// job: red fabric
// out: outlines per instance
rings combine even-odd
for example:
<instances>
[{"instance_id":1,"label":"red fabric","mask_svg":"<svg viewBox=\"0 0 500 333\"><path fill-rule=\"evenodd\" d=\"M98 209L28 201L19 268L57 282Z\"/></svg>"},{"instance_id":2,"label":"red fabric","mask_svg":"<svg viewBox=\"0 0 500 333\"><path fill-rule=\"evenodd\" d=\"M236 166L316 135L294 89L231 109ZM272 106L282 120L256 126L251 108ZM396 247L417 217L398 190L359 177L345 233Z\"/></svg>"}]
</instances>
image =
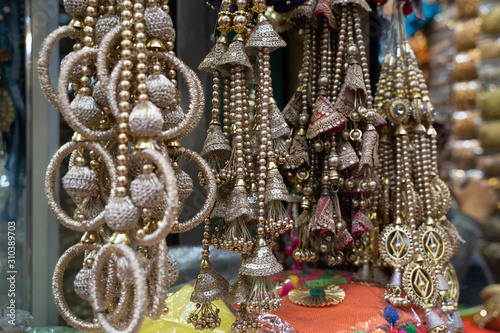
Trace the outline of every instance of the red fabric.
<instances>
[{"instance_id":1,"label":"red fabric","mask_svg":"<svg viewBox=\"0 0 500 333\"><path fill-rule=\"evenodd\" d=\"M319 308L313 308L301 307L292 303L288 297L284 297L282 308L277 311L273 312L284 320L303 333L320 333L324 332L347 333L351 333L360 330L360 331L369 332L379 327L388 325L386 320L383 317L383 311L385 307L390 305L383 300L384 289L379 287L356 284L347 284L339 286L345 291L346 295L345 299L339 304L335 306ZM415 317L411 309L397 308L400 319L399 323L415 323ZM414 311L421 311L415 307Z\"/></svg>"},{"instance_id":2,"label":"red fabric","mask_svg":"<svg viewBox=\"0 0 500 333\"><path fill-rule=\"evenodd\" d=\"M472 317L468 317L470 318L465 318L463 319L464 325L464 332L467 333L498 333L498 332L493 330L487 329L481 329L477 326L475 324L472 319Z\"/></svg>"}]
</instances>

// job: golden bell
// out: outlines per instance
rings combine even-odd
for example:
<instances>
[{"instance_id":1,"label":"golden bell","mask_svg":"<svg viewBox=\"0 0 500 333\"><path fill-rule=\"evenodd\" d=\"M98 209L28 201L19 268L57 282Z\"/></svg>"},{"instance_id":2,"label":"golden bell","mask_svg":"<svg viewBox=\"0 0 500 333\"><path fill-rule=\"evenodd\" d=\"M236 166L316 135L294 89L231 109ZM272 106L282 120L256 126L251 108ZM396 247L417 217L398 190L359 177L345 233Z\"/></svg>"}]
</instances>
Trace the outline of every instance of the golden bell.
<instances>
[{"instance_id":1,"label":"golden bell","mask_svg":"<svg viewBox=\"0 0 500 333\"><path fill-rule=\"evenodd\" d=\"M330 171L329 176L329 180L333 182L331 183L335 183L334 184L338 182L339 180L339 174L337 170L333 169L331 170Z\"/></svg>"},{"instance_id":2,"label":"golden bell","mask_svg":"<svg viewBox=\"0 0 500 333\"><path fill-rule=\"evenodd\" d=\"M140 150L148 149L155 150L155 148L154 144L151 140L150 138L139 138L136 143L135 145L135 149Z\"/></svg>"},{"instance_id":3,"label":"golden bell","mask_svg":"<svg viewBox=\"0 0 500 333\"><path fill-rule=\"evenodd\" d=\"M80 134L81 133L76 132L75 132L72 138L72 141L75 142L83 142L87 140Z\"/></svg>"},{"instance_id":4,"label":"golden bell","mask_svg":"<svg viewBox=\"0 0 500 333\"><path fill-rule=\"evenodd\" d=\"M82 243L88 244L93 243L99 243L101 242L101 238L98 232L94 231L87 231L89 232L85 232L80 241Z\"/></svg>"},{"instance_id":5,"label":"golden bell","mask_svg":"<svg viewBox=\"0 0 500 333\"><path fill-rule=\"evenodd\" d=\"M133 242L132 241L130 237L126 232L122 231L118 231L114 233L110 239L109 242L113 244L125 244L129 245Z\"/></svg>"},{"instance_id":6,"label":"golden bell","mask_svg":"<svg viewBox=\"0 0 500 333\"><path fill-rule=\"evenodd\" d=\"M69 26L79 29L83 29L84 28L84 24L81 18L77 18L75 17L70 21Z\"/></svg>"},{"instance_id":7,"label":"golden bell","mask_svg":"<svg viewBox=\"0 0 500 333\"><path fill-rule=\"evenodd\" d=\"M154 51L162 51L165 49L165 45L164 44L160 39L156 38L151 38L147 43L147 48Z\"/></svg>"}]
</instances>

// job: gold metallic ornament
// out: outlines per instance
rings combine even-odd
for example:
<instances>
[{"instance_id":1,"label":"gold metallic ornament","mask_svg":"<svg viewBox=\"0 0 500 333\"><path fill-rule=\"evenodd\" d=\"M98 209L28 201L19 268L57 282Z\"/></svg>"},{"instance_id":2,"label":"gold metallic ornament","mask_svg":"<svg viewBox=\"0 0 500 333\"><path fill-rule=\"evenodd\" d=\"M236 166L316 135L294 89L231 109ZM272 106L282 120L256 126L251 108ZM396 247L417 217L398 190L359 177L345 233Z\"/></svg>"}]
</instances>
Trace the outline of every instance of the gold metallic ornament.
<instances>
[{"instance_id":1,"label":"gold metallic ornament","mask_svg":"<svg viewBox=\"0 0 500 333\"><path fill-rule=\"evenodd\" d=\"M386 227L380 235L378 249L383 260L393 266L403 266L410 262L414 253L411 230L406 226L402 224L395 224Z\"/></svg>"},{"instance_id":2,"label":"gold metallic ornament","mask_svg":"<svg viewBox=\"0 0 500 333\"><path fill-rule=\"evenodd\" d=\"M412 302L420 307L427 308L435 304L438 296L438 282L433 268L431 264L427 262L412 262L406 266L403 275L403 288L405 293Z\"/></svg>"},{"instance_id":3,"label":"gold metallic ornament","mask_svg":"<svg viewBox=\"0 0 500 333\"><path fill-rule=\"evenodd\" d=\"M322 288L311 288L297 289L291 290L288 294L290 301L295 304L307 307L322 307L336 305L342 302L345 297L345 292L340 286L332 284Z\"/></svg>"}]
</instances>

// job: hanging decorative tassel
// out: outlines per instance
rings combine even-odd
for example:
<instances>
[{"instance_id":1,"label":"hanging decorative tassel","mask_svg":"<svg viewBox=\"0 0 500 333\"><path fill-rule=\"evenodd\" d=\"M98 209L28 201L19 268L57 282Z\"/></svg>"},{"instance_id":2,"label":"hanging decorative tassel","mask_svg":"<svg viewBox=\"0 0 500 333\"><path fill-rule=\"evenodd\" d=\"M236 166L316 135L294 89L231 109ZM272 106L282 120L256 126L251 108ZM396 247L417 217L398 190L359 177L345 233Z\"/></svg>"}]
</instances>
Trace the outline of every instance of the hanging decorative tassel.
<instances>
[{"instance_id":1,"label":"hanging decorative tassel","mask_svg":"<svg viewBox=\"0 0 500 333\"><path fill-rule=\"evenodd\" d=\"M226 35L222 34L218 39L216 44L215 44L199 66L198 69L211 73L213 73L217 71L216 67L223 55L227 52L228 48L228 40Z\"/></svg>"},{"instance_id":2,"label":"hanging decorative tassel","mask_svg":"<svg viewBox=\"0 0 500 333\"><path fill-rule=\"evenodd\" d=\"M359 159L352 145L348 140L340 139L338 145L338 155L340 163L339 166L339 170L344 170L349 168L359 163Z\"/></svg>"},{"instance_id":3,"label":"hanging decorative tassel","mask_svg":"<svg viewBox=\"0 0 500 333\"><path fill-rule=\"evenodd\" d=\"M336 232L334 214L334 209L332 201L329 195L322 195L318 201L317 205L309 226L310 233L316 236L319 236L325 233L331 232L333 234L337 233Z\"/></svg>"},{"instance_id":4,"label":"hanging decorative tassel","mask_svg":"<svg viewBox=\"0 0 500 333\"><path fill-rule=\"evenodd\" d=\"M399 306L401 305L405 306L409 304L409 300L404 294L402 284L402 272L400 268L396 268L393 273L387 286L387 288L384 294L384 299L391 304L395 306Z\"/></svg>"},{"instance_id":5,"label":"hanging decorative tassel","mask_svg":"<svg viewBox=\"0 0 500 333\"><path fill-rule=\"evenodd\" d=\"M310 159L309 157L307 141L305 136L297 134L292 140L292 144L289 155L287 161L286 167L289 169L297 169L305 164L306 165L310 165Z\"/></svg>"},{"instance_id":6,"label":"hanging decorative tassel","mask_svg":"<svg viewBox=\"0 0 500 333\"><path fill-rule=\"evenodd\" d=\"M245 303L243 303L238 310L237 316L235 322L231 326L231 332L246 333L252 333L260 331L261 327L261 324L257 316L255 316L247 310L247 307Z\"/></svg>"},{"instance_id":7,"label":"hanging decorative tassel","mask_svg":"<svg viewBox=\"0 0 500 333\"><path fill-rule=\"evenodd\" d=\"M220 168L220 161L226 159L230 156L231 152L231 148L229 145L229 141L222 132L221 126L217 119L217 121L212 121L208 129L206 138L202 149L200 154L209 164L213 169Z\"/></svg>"},{"instance_id":8,"label":"hanging decorative tassel","mask_svg":"<svg viewBox=\"0 0 500 333\"><path fill-rule=\"evenodd\" d=\"M282 114L277 105L276 101L271 96L270 101L269 110L269 114L271 134L271 139L275 140L279 138L288 137L290 134L290 129L287 124Z\"/></svg>"},{"instance_id":9,"label":"hanging decorative tassel","mask_svg":"<svg viewBox=\"0 0 500 333\"><path fill-rule=\"evenodd\" d=\"M368 232L373 230L373 225L371 219L362 210L358 209L353 211L352 222L352 228L351 232L355 237L360 233Z\"/></svg>"},{"instance_id":10,"label":"hanging decorative tassel","mask_svg":"<svg viewBox=\"0 0 500 333\"><path fill-rule=\"evenodd\" d=\"M369 169L378 167L378 163L379 165L377 150L379 142L379 135L372 124L367 125L367 130L363 134L363 143L360 161L358 168L358 173L363 174Z\"/></svg>"},{"instance_id":11,"label":"hanging decorative tassel","mask_svg":"<svg viewBox=\"0 0 500 333\"><path fill-rule=\"evenodd\" d=\"M277 310L281 307L282 303L281 299L277 293L273 284L268 277L264 276L259 276L255 277L254 276L253 287L249 297L247 304L247 311L250 312L256 311L258 312L265 313Z\"/></svg>"},{"instance_id":12,"label":"hanging decorative tassel","mask_svg":"<svg viewBox=\"0 0 500 333\"><path fill-rule=\"evenodd\" d=\"M458 311L454 311L450 316L451 317L451 321L450 328L454 330L452 331L455 333L464 333L464 325L461 317Z\"/></svg>"},{"instance_id":13,"label":"hanging decorative tassel","mask_svg":"<svg viewBox=\"0 0 500 333\"><path fill-rule=\"evenodd\" d=\"M310 220L310 214L309 209L304 209L297 220L298 226L305 226L308 228L310 227L308 227Z\"/></svg>"},{"instance_id":14,"label":"hanging decorative tassel","mask_svg":"<svg viewBox=\"0 0 500 333\"><path fill-rule=\"evenodd\" d=\"M240 217L230 222L227 222L226 227L220 234L218 238L218 248L223 249L229 252L234 253L241 253L246 254L251 252L254 246L254 242L251 236L245 221L242 217Z\"/></svg>"},{"instance_id":15,"label":"hanging decorative tassel","mask_svg":"<svg viewBox=\"0 0 500 333\"><path fill-rule=\"evenodd\" d=\"M346 119L340 112L336 111L329 101L325 97L321 96L315 102L310 123L306 133L306 139L312 139L316 137L322 133L335 133L340 131L344 127L346 123Z\"/></svg>"},{"instance_id":16,"label":"hanging decorative tassel","mask_svg":"<svg viewBox=\"0 0 500 333\"><path fill-rule=\"evenodd\" d=\"M252 282L250 277L246 275L240 273L236 281L229 289L229 299L231 304L238 304L245 303L249 297L252 287Z\"/></svg>"},{"instance_id":17,"label":"hanging decorative tassel","mask_svg":"<svg viewBox=\"0 0 500 333\"><path fill-rule=\"evenodd\" d=\"M293 220L289 218L288 214L281 201L273 200L268 205L268 218L265 229L267 233L271 234L277 237L293 227Z\"/></svg>"},{"instance_id":18,"label":"hanging decorative tassel","mask_svg":"<svg viewBox=\"0 0 500 333\"><path fill-rule=\"evenodd\" d=\"M288 103L285 107L282 112L283 117L285 120L291 127L296 128L299 126L299 115L301 111L301 105L302 95L300 87L294 94Z\"/></svg>"},{"instance_id":19,"label":"hanging decorative tassel","mask_svg":"<svg viewBox=\"0 0 500 333\"><path fill-rule=\"evenodd\" d=\"M278 262L266 241L262 238L258 238L257 246L249 256L244 260L240 269L240 274L248 275L253 277L253 287L247 302L247 310L250 312L254 311L263 312L268 312L272 310L278 310L281 306L281 299L275 290L273 283L266 276L275 274L283 270L283 268Z\"/></svg>"},{"instance_id":20,"label":"hanging decorative tassel","mask_svg":"<svg viewBox=\"0 0 500 333\"><path fill-rule=\"evenodd\" d=\"M245 222L249 221L251 217L251 213L250 208L248 202L247 192L245 186L241 185L235 185L230 195L228 204L227 208L226 219L228 222L241 218Z\"/></svg>"},{"instance_id":21,"label":"hanging decorative tassel","mask_svg":"<svg viewBox=\"0 0 500 333\"><path fill-rule=\"evenodd\" d=\"M213 330L221 325L221 321L219 315L219 310L211 303L227 294L229 288L229 284L223 276L216 272L209 260L210 218L205 220L205 231L203 243L201 270L190 298L191 302L196 303L196 309L188 315L187 322L193 324L197 330L203 330L208 329Z\"/></svg>"},{"instance_id":22,"label":"hanging decorative tassel","mask_svg":"<svg viewBox=\"0 0 500 333\"><path fill-rule=\"evenodd\" d=\"M425 315L426 324L428 332L429 333L442 333L447 332L448 328L446 324L440 316L435 312L431 310L428 310Z\"/></svg>"}]
</instances>

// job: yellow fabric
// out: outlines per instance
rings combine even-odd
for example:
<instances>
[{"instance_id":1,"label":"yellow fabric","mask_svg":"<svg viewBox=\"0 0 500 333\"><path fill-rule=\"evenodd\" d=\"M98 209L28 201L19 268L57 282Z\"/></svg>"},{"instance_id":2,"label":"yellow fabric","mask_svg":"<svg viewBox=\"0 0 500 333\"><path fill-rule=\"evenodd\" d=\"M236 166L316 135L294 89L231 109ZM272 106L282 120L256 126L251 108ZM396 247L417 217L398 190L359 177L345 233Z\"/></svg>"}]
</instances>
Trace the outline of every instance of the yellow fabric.
<instances>
[{"instance_id":1,"label":"yellow fabric","mask_svg":"<svg viewBox=\"0 0 500 333\"><path fill-rule=\"evenodd\" d=\"M212 303L220 310L219 315L221 319L221 326L213 331L196 331L192 325L187 323L186 320L190 312L194 311L196 304L189 301L194 288L189 285L185 285L183 288L168 298L165 303L169 310L167 314L161 316L160 320L154 321L149 318L145 319L140 331L140 333L172 333L205 332L212 332L219 333L230 332L232 323L235 321L235 317L221 300L218 300Z\"/></svg>"}]
</instances>

